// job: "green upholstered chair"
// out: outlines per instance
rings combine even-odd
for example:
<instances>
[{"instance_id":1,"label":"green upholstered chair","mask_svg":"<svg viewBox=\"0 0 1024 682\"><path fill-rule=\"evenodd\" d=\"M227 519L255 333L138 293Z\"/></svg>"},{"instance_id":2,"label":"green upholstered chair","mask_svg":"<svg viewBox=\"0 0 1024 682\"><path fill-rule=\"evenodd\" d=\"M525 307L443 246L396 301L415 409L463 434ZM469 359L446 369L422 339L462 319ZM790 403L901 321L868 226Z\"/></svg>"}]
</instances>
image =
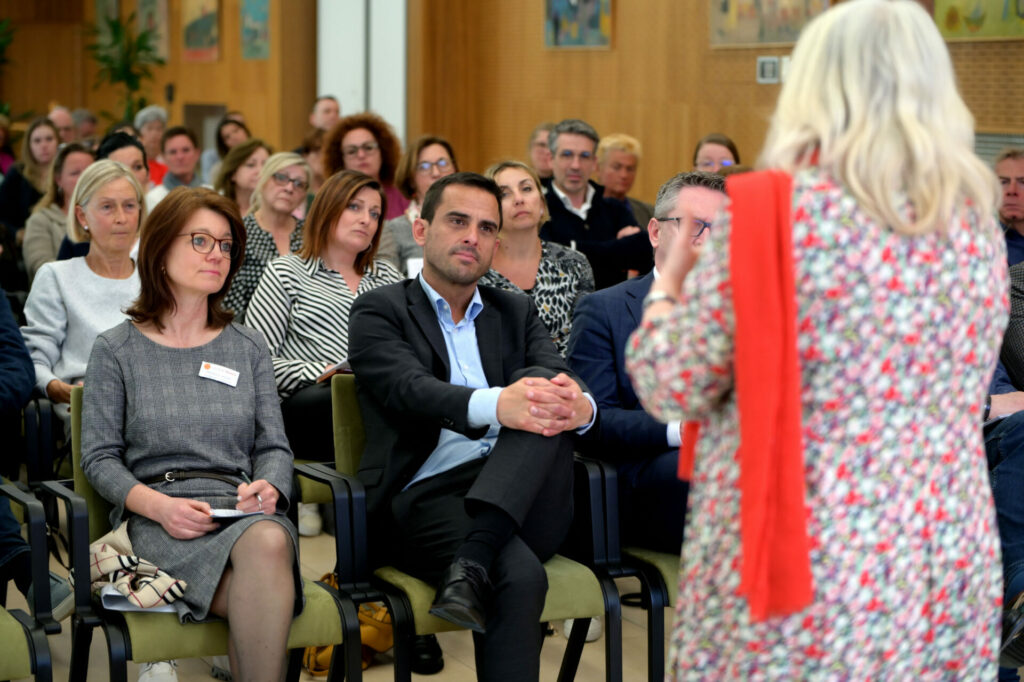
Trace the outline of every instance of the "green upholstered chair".
<instances>
[{"instance_id":1,"label":"green upholstered chair","mask_svg":"<svg viewBox=\"0 0 1024 682\"><path fill-rule=\"evenodd\" d=\"M577 456L577 461L589 471L590 485L581 485L578 477L575 489L576 518L573 523L588 528L595 528L594 534L587 544L579 544L572 548L571 555L592 568L599 574L613 578L635 577L640 581L641 589L638 605L647 612L648 662L648 680L658 682L664 678L665 655L664 644L664 607L674 607L678 594L680 555L660 552L633 546L622 547L619 536L619 519L617 473L613 464ZM623 595L625 603L630 595Z\"/></svg>"},{"instance_id":2,"label":"green upholstered chair","mask_svg":"<svg viewBox=\"0 0 1024 682\"><path fill-rule=\"evenodd\" d=\"M75 387L71 397L72 421L72 448L75 493L55 484L44 484L46 489L68 502L83 499L88 509L87 532L82 528L73 529L71 550L76 586L76 612L73 623L72 638L71 679L86 680L89 648L94 627L101 626L107 638L111 681L124 682L126 675L126 661L142 662L224 655L228 649L228 625L224 620L182 625L175 614L107 611L91 598L88 589L88 543L108 532L110 505L92 488L81 469L81 423L83 388ZM308 646L335 645L330 679L347 679L354 682L362 678L358 618L355 604L321 582L303 580L305 604L302 612L293 622L288 639L289 656L288 679L298 680L303 649Z\"/></svg>"},{"instance_id":3,"label":"green upholstered chair","mask_svg":"<svg viewBox=\"0 0 1024 682\"><path fill-rule=\"evenodd\" d=\"M392 566L369 567L366 558L364 499L361 485L355 476L365 444L365 435L355 389L355 377L351 374L337 374L332 379L332 402L334 421L336 467L352 493L348 516L357 521L356 526L338 534L339 541L352 542L353 561L339 577L340 589L360 601L383 598L391 609L395 631L395 680L410 679L410 654L414 636L460 629L456 625L430 615L428 611L434 597L434 587ZM621 641L621 617L617 591L612 579L599 576L585 566L564 556L557 555L545 563L549 586L541 621L575 620L559 676L560 680L574 678L591 617L605 616L606 680L622 680Z\"/></svg>"},{"instance_id":4,"label":"green upholstered chair","mask_svg":"<svg viewBox=\"0 0 1024 682\"><path fill-rule=\"evenodd\" d=\"M45 516L42 503L32 495L11 484L0 485L0 495L9 499L20 510L28 525L28 539L31 550L31 569L34 585L43 585L46 589L35 589L29 613L19 610L0 609L0 681L33 677L37 680L49 682L52 678L52 667L47 635L59 633L62 627L50 617L51 607L49 589L48 555L45 534ZM6 602L6 585L0 585L0 602Z\"/></svg>"}]
</instances>

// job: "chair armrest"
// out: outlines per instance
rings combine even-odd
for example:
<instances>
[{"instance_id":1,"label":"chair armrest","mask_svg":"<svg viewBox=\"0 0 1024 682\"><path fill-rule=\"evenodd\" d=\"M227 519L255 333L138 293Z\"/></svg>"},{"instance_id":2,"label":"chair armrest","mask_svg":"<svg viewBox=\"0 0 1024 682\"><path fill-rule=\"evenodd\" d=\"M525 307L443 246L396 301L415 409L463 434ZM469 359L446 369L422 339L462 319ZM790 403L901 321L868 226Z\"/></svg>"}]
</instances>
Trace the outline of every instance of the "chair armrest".
<instances>
[{"instance_id":1,"label":"chair armrest","mask_svg":"<svg viewBox=\"0 0 1024 682\"><path fill-rule=\"evenodd\" d=\"M615 568L621 563L617 491L617 480L615 467L608 463L577 455L574 461L574 517L572 530L562 553L593 568Z\"/></svg>"},{"instance_id":2,"label":"chair armrest","mask_svg":"<svg viewBox=\"0 0 1024 682\"><path fill-rule=\"evenodd\" d=\"M0 485L0 495L6 497L23 509L28 531L28 543L30 547L30 558L32 582L34 589L33 603L29 605L35 618L43 627L47 635L61 633L61 624L53 619L49 585L49 573L45 513L42 503L34 495L19 488L13 484Z\"/></svg>"},{"instance_id":3,"label":"chair armrest","mask_svg":"<svg viewBox=\"0 0 1024 682\"><path fill-rule=\"evenodd\" d=\"M25 421L26 455L26 466L28 482L34 488L39 481L48 480L54 478L54 455L53 422L54 416L52 403L48 398L34 395L24 409Z\"/></svg>"},{"instance_id":4,"label":"chair armrest","mask_svg":"<svg viewBox=\"0 0 1024 682\"><path fill-rule=\"evenodd\" d=\"M69 552L70 567L73 578L73 586L76 618L82 619L87 626L94 627L102 623L94 612L91 596L91 583L89 567L89 523L87 502L78 494L59 481L43 481L40 485L40 491L54 496L64 502L67 521L69 528Z\"/></svg>"},{"instance_id":5,"label":"chair armrest","mask_svg":"<svg viewBox=\"0 0 1024 682\"><path fill-rule=\"evenodd\" d=\"M362 483L355 477L339 472L327 463L308 463L295 466L296 474L327 485L332 489L332 504L335 523L336 564L335 569L339 583L339 591L352 595L371 591L367 547L367 523L365 493Z\"/></svg>"}]
</instances>

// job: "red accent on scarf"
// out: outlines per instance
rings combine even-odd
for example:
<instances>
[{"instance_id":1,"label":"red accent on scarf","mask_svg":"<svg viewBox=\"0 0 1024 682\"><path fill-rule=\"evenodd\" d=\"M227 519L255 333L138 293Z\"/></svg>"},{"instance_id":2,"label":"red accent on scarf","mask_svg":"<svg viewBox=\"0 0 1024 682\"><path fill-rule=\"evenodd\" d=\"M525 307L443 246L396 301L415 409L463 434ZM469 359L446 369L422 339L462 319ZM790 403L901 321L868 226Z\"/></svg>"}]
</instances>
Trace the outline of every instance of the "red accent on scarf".
<instances>
[{"instance_id":1,"label":"red accent on scarf","mask_svg":"<svg viewBox=\"0 0 1024 682\"><path fill-rule=\"evenodd\" d=\"M735 385L740 423L741 557L741 581L739 592L747 598L752 621L799 612L814 600L806 520L799 361L797 356L796 303L792 256L791 200L793 183L788 175L775 171L739 174L728 178L727 191L731 199L732 231L730 242L730 271L735 319ZM689 479L692 474L699 422L685 423L679 462L679 478Z\"/></svg>"}]
</instances>

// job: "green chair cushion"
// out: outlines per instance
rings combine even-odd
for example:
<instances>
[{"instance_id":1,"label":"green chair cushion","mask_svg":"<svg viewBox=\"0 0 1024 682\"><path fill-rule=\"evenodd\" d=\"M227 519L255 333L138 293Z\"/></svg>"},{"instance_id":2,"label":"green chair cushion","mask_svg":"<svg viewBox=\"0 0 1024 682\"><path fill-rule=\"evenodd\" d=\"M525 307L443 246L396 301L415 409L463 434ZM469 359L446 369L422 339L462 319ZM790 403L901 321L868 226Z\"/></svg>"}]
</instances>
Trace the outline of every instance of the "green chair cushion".
<instances>
[{"instance_id":1,"label":"green chair cushion","mask_svg":"<svg viewBox=\"0 0 1024 682\"><path fill-rule=\"evenodd\" d=\"M658 570L667 587L669 596L668 607L674 608L678 595L680 556L673 554L659 552L637 547L626 547L621 550L623 554L652 565Z\"/></svg>"},{"instance_id":2,"label":"green chair cushion","mask_svg":"<svg viewBox=\"0 0 1024 682\"><path fill-rule=\"evenodd\" d=\"M0 609L0 680L12 680L31 677L32 673L31 659L29 646L24 628L6 609Z\"/></svg>"},{"instance_id":3,"label":"green chair cushion","mask_svg":"<svg viewBox=\"0 0 1024 682\"><path fill-rule=\"evenodd\" d=\"M593 573L585 566L560 555L556 555L544 564L549 585L541 621L555 621L569 618L598 617L604 613L604 602L599 582ZM450 622L431 616L428 612L436 590L427 583L390 566L386 566L374 571L377 577L401 589L408 597L414 614L416 634L422 635L461 629Z\"/></svg>"},{"instance_id":4,"label":"green chair cushion","mask_svg":"<svg viewBox=\"0 0 1024 682\"><path fill-rule=\"evenodd\" d=\"M182 658L194 658L226 654L228 646L228 627L225 621L213 621L205 623L181 625L176 614L164 613L124 612L124 616L129 632L132 649L131 659L136 662L143 662ZM342 631L338 609L332 595L312 581L304 580L305 605L302 614L293 621L288 640L288 647L292 648L342 643Z\"/></svg>"},{"instance_id":5,"label":"green chair cushion","mask_svg":"<svg viewBox=\"0 0 1024 682\"><path fill-rule=\"evenodd\" d=\"M296 502L322 504L330 503L333 499L330 487L326 484L315 481L304 476L297 476L299 491L299 496L298 500L292 500ZM315 461L306 459L295 459L294 462L295 467Z\"/></svg>"}]
</instances>

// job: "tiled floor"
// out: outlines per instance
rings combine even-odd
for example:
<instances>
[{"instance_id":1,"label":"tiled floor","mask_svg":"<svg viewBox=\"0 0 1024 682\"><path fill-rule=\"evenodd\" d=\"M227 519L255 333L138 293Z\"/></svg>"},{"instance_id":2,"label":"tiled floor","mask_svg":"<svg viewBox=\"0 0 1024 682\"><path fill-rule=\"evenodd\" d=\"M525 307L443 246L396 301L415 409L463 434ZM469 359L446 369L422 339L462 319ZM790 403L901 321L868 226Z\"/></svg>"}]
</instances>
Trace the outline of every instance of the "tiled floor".
<instances>
[{"instance_id":1,"label":"tiled floor","mask_svg":"<svg viewBox=\"0 0 1024 682\"><path fill-rule=\"evenodd\" d=\"M647 680L646 651L646 614L638 609L623 607L623 679L629 682ZM442 682L468 682L476 679L471 635L466 631L438 635L445 658L445 669L436 676L414 676L414 678ZM300 550L302 573L308 578L317 579L331 568L334 549L333 538L325 533L315 538L302 538ZM604 680L604 637L586 645L576 679L583 682ZM555 680L567 642L560 633L547 638L542 651L541 680ZM70 631L66 620L63 632L49 639L54 661L54 680L67 680L70 649ZM89 680L98 682L109 679L106 655L106 644L102 634L96 633L91 647ZM183 682L212 682L208 667L200 660L179 660L178 678ZM393 671L387 655L379 655L377 663L364 672L366 682L383 682L393 679ZM25 608L24 602L17 590L10 588L7 605L12 608ZM620 593L635 591L639 588L634 580L626 579L619 582ZM128 679L135 680L138 670L137 665L129 664ZM666 633L670 625L670 611L665 609ZM304 672L301 679L305 681L319 680Z\"/></svg>"}]
</instances>

